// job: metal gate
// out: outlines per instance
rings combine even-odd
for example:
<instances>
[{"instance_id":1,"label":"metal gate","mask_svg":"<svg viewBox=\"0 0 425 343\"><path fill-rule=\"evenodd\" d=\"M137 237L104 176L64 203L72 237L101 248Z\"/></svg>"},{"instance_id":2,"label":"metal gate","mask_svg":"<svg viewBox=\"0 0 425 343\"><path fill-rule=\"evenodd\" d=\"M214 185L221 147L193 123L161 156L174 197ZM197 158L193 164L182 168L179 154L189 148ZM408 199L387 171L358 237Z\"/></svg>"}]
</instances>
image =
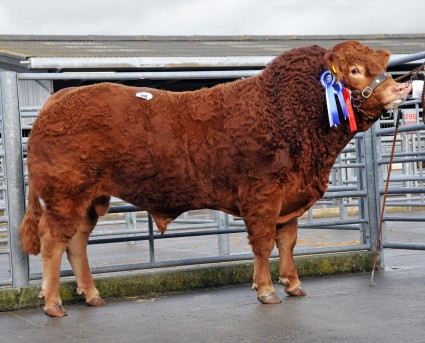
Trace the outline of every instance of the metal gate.
<instances>
[{"instance_id":1,"label":"metal gate","mask_svg":"<svg viewBox=\"0 0 425 343\"><path fill-rule=\"evenodd\" d=\"M423 122L423 112L419 101L409 101L401 111L402 115L401 125L398 132L391 176L389 182L389 199L386 204L384 219L384 228L382 240L382 248L425 250L425 240L418 235L411 237L401 235L397 233L406 223L425 222L425 174L425 126ZM382 196L384 192L391 148L395 128L379 128L375 127L373 131L376 145L382 148L377 150L376 168L379 179L377 180L379 195ZM398 207L397 215L392 214L393 209Z\"/></svg>"},{"instance_id":2,"label":"metal gate","mask_svg":"<svg viewBox=\"0 0 425 343\"><path fill-rule=\"evenodd\" d=\"M109 244L126 244L126 251L136 244L144 244L136 256L125 255L125 262L116 263L109 261L97 263L92 269L93 273L100 273L249 259L253 257L246 242L244 225L242 219L213 211L192 211L179 217L164 235L155 234L155 224L145 212L115 198L110 212L98 225L92 234L89 243L90 247L99 246L102 250ZM393 129L381 129L379 123L366 133L359 133L337 159L331 175L329 188L325 195L300 221L300 240L295 251L295 255L366 250L372 250L375 243L383 172L387 159L386 152L386 137ZM35 83L42 98L53 92L50 83L53 79L116 80L151 78L203 78L223 78L223 72L147 73L116 73L112 74L94 73L53 74L49 73L18 73L3 70L0 74L2 137L0 159L1 186L0 209L4 213L0 218L0 245L0 265L9 266L7 270L0 270L0 285L11 285L15 287L26 287L31 280L41 279L40 260L36 257L29 258L21 253L19 246L18 229L25 210L26 180L25 161L27 139L22 134L36 116L42 104L24 101L29 81ZM404 128L400 129L399 158L404 158L407 163L417 163L425 158L420 151L423 145L422 136L416 132L425 128L419 118L421 111L415 102L418 124L409 127L415 131L414 140L409 136L403 140ZM406 185L416 182L414 187L403 187L404 197L394 197L393 202L399 206L404 202L409 202L409 207L422 205L422 187L416 187L422 180L422 166L409 169L409 174L399 175L394 181ZM175 245L186 246L175 255L166 254L160 257L163 242L169 242L168 247ZM208 241L208 248L195 257L190 256L195 245L205 245ZM65 263L61 272L62 276L71 275L72 271ZM311 238L319 235L322 244L316 245ZM415 151L404 151L414 141ZM392 195L399 195L399 187L391 189ZM390 247L392 243L384 240L384 246ZM249 76L257 71L247 71L247 75L237 76ZM385 216L385 221L394 220L389 216ZM333 239L339 235L340 241ZM211 245L215 239L215 249ZM328 211L325 217L320 216Z\"/></svg>"}]
</instances>

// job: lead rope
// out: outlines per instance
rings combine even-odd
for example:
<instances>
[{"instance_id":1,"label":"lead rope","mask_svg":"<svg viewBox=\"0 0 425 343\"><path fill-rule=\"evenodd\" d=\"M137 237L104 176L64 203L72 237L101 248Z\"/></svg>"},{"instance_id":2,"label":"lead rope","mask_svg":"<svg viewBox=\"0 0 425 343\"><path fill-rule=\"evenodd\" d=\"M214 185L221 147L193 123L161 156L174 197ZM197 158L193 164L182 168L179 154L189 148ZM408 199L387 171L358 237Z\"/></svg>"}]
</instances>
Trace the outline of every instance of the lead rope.
<instances>
[{"instance_id":1,"label":"lead rope","mask_svg":"<svg viewBox=\"0 0 425 343\"><path fill-rule=\"evenodd\" d=\"M425 61L423 64L407 73L403 75L402 75L395 79L395 81L399 81L409 76L411 76L410 82L411 81L417 79L418 74L423 70L424 70L425 66Z\"/></svg>"},{"instance_id":2,"label":"lead rope","mask_svg":"<svg viewBox=\"0 0 425 343\"><path fill-rule=\"evenodd\" d=\"M409 72L396 78L395 81L398 81L403 79L409 76L411 76L410 80L406 82L412 82L412 81L417 79L420 72L424 70L425 70L425 61L423 64ZM422 93L421 102L422 108L425 108L425 82L424 84Z\"/></svg>"},{"instance_id":3,"label":"lead rope","mask_svg":"<svg viewBox=\"0 0 425 343\"><path fill-rule=\"evenodd\" d=\"M377 256L380 243L380 239L382 230L384 213L386 202L389 185L390 177L391 173L394 154L396 141L399 125L401 114L401 110L397 110L397 114L396 123L393 140L387 176L385 189L382 206L378 232L377 236L374 256L373 261L373 266L371 276L371 281L370 285L373 286L374 284L373 280L374 278L374 273L376 265Z\"/></svg>"},{"instance_id":4,"label":"lead rope","mask_svg":"<svg viewBox=\"0 0 425 343\"><path fill-rule=\"evenodd\" d=\"M398 111L397 115L392 147L388 169L387 177L382 207L378 232L377 236L375 249L373 261L373 266L371 276L371 281L370 285L373 286L375 282L373 282L376 263L382 230L384 213L387 196L388 192L390 177L391 173L397 135L398 131L401 114L401 110L396 110ZM422 65L407 73L395 79L396 82L408 76L412 76L408 82L411 82L415 79L417 79L418 75L421 71L425 69L425 62ZM425 82L424 84L421 101L422 108L425 108Z\"/></svg>"}]
</instances>

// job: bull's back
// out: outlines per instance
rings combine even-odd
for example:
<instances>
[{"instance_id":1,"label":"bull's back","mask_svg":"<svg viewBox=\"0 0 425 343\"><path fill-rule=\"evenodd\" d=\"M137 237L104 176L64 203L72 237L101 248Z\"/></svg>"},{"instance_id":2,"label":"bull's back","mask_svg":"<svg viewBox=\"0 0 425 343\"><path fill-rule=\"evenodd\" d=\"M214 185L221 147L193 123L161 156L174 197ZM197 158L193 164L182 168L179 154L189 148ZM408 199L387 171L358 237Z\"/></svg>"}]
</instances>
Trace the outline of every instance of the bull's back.
<instances>
[{"instance_id":1,"label":"bull's back","mask_svg":"<svg viewBox=\"0 0 425 343\"><path fill-rule=\"evenodd\" d=\"M29 144L29 164L32 174L36 174L37 179L52 180L62 179L63 184L72 182L90 185L99 184L103 191L140 205L142 201L175 204L189 202L185 197L198 198L199 206L203 206L216 194L222 192L221 197L229 197L225 188L231 189L234 182L234 174L235 158L227 155L237 155L238 150L224 141L223 132L223 113L204 101L208 91L181 94L149 89L141 89L112 84L99 84L60 92L54 95L45 105L33 128ZM149 92L154 96L149 100L136 97L139 91Z\"/></svg>"},{"instance_id":2,"label":"bull's back","mask_svg":"<svg viewBox=\"0 0 425 343\"><path fill-rule=\"evenodd\" d=\"M110 164L118 164L132 160L146 163L154 158L159 159L169 157L170 147L181 146L181 137L176 133L182 131L182 127L178 127L178 120L173 121L172 112L171 96L165 92L149 89L154 95L153 100L145 100L135 97L139 89L125 86L105 83L61 91L52 96L43 108L32 129L29 142L30 148L30 159L45 159L53 163L59 159L64 169L66 164L72 165L93 163L104 168ZM131 169L131 162L127 167Z\"/></svg>"}]
</instances>

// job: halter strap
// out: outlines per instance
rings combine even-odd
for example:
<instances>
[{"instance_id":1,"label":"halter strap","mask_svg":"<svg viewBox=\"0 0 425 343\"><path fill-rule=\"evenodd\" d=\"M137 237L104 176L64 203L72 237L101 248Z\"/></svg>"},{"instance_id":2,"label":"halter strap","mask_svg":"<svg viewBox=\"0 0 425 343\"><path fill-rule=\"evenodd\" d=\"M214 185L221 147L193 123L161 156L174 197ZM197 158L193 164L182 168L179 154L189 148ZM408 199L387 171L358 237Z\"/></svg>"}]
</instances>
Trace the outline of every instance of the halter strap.
<instances>
[{"instance_id":1,"label":"halter strap","mask_svg":"<svg viewBox=\"0 0 425 343\"><path fill-rule=\"evenodd\" d=\"M379 74L372 82L368 87L364 88L361 92L356 90L355 90L351 92L355 95L360 95L360 98L354 100L360 103L362 103L368 98L372 95L373 91L387 79L392 77L389 72L385 72L383 73Z\"/></svg>"}]
</instances>

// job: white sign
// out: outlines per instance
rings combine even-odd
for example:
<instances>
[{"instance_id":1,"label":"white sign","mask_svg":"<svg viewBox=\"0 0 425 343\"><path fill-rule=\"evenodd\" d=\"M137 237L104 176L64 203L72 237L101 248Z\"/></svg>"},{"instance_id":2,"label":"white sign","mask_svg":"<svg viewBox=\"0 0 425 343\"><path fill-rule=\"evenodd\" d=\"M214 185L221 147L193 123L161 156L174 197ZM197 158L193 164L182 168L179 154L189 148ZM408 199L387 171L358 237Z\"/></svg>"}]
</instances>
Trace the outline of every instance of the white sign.
<instances>
[{"instance_id":1,"label":"white sign","mask_svg":"<svg viewBox=\"0 0 425 343\"><path fill-rule=\"evenodd\" d=\"M410 110L402 110L403 117L404 121L404 125L412 125L417 124L417 116L416 111L412 110L408 109Z\"/></svg>"},{"instance_id":2,"label":"white sign","mask_svg":"<svg viewBox=\"0 0 425 343\"><path fill-rule=\"evenodd\" d=\"M136 92L136 97L138 97L145 100L150 100L154 97L153 96L151 93L145 92L138 92L137 94Z\"/></svg>"}]
</instances>

